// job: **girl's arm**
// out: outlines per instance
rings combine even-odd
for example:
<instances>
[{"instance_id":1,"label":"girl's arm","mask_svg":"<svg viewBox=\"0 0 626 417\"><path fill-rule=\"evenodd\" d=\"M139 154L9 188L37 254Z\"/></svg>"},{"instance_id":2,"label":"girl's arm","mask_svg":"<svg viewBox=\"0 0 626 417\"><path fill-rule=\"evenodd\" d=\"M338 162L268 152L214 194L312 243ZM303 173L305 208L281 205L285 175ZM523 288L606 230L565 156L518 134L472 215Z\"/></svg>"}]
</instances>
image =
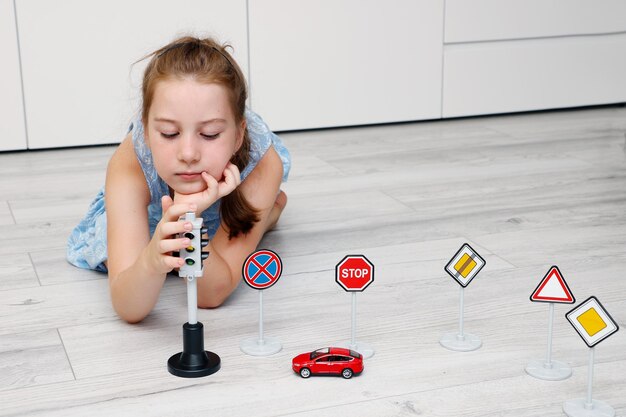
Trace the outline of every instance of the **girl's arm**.
<instances>
[{"instance_id":1,"label":"girl's arm","mask_svg":"<svg viewBox=\"0 0 626 417\"><path fill-rule=\"evenodd\" d=\"M151 240L149 232L147 207L150 201L150 193L142 171L134 152L130 134L122 143L112 157L108 165L105 189L107 224L108 269L110 290L113 307L121 318L132 323L138 322L147 316L156 303L167 273L180 265L181 259L170 256L168 252L178 250L188 244L183 239L172 239L171 235L185 231L184 224L177 221L179 216L190 209L189 204L173 205L170 197L163 197L164 215Z\"/></svg>"},{"instance_id":2,"label":"girl's arm","mask_svg":"<svg viewBox=\"0 0 626 417\"><path fill-rule=\"evenodd\" d=\"M259 220L247 234L240 234L229 241L226 226L222 224L208 246L209 256L204 262L204 276L198 280L198 306L204 308L210 308L219 306L234 291L241 279L242 266L248 255L254 251L271 223L270 214L278 195L283 173L283 165L274 148L270 147L254 169L239 187L250 204L259 211Z\"/></svg>"}]
</instances>

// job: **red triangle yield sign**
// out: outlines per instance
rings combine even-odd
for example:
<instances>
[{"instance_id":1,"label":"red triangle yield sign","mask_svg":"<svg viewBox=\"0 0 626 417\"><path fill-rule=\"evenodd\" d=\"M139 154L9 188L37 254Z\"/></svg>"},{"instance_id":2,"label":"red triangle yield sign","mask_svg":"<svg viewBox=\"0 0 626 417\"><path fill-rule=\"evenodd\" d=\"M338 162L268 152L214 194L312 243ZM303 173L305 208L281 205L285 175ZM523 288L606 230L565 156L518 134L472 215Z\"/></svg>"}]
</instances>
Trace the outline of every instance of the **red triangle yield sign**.
<instances>
[{"instance_id":1,"label":"red triangle yield sign","mask_svg":"<svg viewBox=\"0 0 626 417\"><path fill-rule=\"evenodd\" d=\"M544 277L530 297L530 301L539 302L564 303L574 303L575 299L557 266L552 266L548 272Z\"/></svg>"}]
</instances>

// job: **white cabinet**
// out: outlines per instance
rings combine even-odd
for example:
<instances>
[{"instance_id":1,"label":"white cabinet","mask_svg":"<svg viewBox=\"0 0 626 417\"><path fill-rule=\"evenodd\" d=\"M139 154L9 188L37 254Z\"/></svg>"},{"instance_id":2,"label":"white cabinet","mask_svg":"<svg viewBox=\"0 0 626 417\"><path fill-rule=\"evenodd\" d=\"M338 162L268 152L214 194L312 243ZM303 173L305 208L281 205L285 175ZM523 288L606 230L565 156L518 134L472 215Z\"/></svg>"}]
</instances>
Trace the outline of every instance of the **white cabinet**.
<instances>
[{"instance_id":1,"label":"white cabinet","mask_svg":"<svg viewBox=\"0 0 626 417\"><path fill-rule=\"evenodd\" d=\"M363 1L359 0L255 0L249 2L249 29L251 105L275 130L303 129L439 118L441 114L441 76L443 33L443 0L416 1L412 0Z\"/></svg>"},{"instance_id":2,"label":"white cabinet","mask_svg":"<svg viewBox=\"0 0 626 417\"><path fill-rule=\"evenodd\" d=\"M555 38L446 46L444 70L443 117L449 117L559 108L622 102L626 100L626 34L617 35Z\"/></svg>"},{"instance_id":3,"label":"white cabinet","mask_svg":"<svg viewBox=\"0 0 626 417\"><path fill-rule=\"evenodd\" d=\"M137 108L140 95L141 74L146 63L131 64L180 35L192 33L198 35L219 35L219 41L230 43L235 49L235 57L246 74L248 66L247 57L246 1L192 0L177 2L162 0L120 0L98 1L66 0L61 1L39 0L16 0L22 60L24 88L30 148L43 148L119 142L124 136L130 119Z\"/></svg>"},{"instance_id":4,"label":"white cabinet","mask_svg":"<svg viewBox=\"0 0 626 417\"><path fill-rule=\"evenodd\" d=\"M447 0L445 14L445 43L452 43L492 40L519 39L558 36L616 33L626 31L626 1L622 0L469 0Z\"/></svg>"},{"instance_id":5,"label":"white cabinet","mask_svg":"<svg viewBox=\"0 0 626 417\"><path fill-rule=\"evenodd\" d=\"M0 54L2 61L0 68L0 151L25 149L27 147L22 97L18 47L13 0L0 0Z\"/></svg>"},{"instance_id":6,"label":"white cabinet","mask_svg":"<svg viewBox=\"0 0 626 417\"><path fill-rule=\"evenodd\" d=\"M626 3L622 0L550 0L446 0L443 91L443 117L463 116L626 102Z\"/></svg>"}]
</instances>

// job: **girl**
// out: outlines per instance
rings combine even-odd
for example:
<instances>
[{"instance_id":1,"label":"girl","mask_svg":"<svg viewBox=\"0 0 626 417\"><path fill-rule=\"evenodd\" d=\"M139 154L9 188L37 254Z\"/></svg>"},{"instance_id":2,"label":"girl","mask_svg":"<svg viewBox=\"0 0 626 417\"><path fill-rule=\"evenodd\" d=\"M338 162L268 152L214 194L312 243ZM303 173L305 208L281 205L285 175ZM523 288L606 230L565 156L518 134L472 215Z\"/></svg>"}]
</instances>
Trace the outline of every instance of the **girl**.
<instances>
[{"instance_id":1,"label":"girl","mask_svg":"<svg viewBox=\"0 0 626 417\"><path fill-rule=\"evenodd\" d=\"M138 322L147 316L156 303L167 274L182 265L183 260L171 254L190 244L189 240L175 236L191 229L191 225L177 219L186 212L193 211L204 219L204 227L208 228L210 256L204 261L204 276L198 280L198 306L204 308L218 307L239 284L243 261L257 246L263 235L275 225L286 203L286 195L278 188L288 175L290 164L289 152L257 115L245 109L246 87L241 70L227 51L213 40L183 37L152 53L143 78L141 119L132 122L128 134L109 161L105 185L91 205L86 216L73 231L68 241L67 258L75 266L108 272L112 303L120 318L132 323Z\"/></svg>"}]
</instances>

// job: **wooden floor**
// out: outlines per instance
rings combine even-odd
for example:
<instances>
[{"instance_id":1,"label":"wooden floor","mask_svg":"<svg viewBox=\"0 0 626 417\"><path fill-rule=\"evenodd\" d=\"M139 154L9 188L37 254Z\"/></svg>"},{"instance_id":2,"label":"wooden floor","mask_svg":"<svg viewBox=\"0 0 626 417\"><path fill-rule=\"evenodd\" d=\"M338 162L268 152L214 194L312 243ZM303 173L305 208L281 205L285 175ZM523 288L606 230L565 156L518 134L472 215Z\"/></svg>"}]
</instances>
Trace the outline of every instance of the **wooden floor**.
<instances>
[{"instance_id":1,"label":"wooden floor","mask_svg":"<svg viewBox=\"0 0 626 417\"><path fill-rule=\"evenodd\" d=\"M546 358L548 305L529 302L529 296L551 265L558 265L578 301L595 294L622 328L626 329L626 109L622 107L602 108L283 134L294 161L290 180L284 187L290 200L277 229L266 237L261 246L280 253L285 271L279 283L264 293L265 333L282 341L283 351L269 357L248 357L239 350L240 340L258 335L258 294L243 284L222 308L199 311L199 318L205 325L205 346L223 358L220 372L201 379L181 379L167 373L166 360L182 348L181 326L187 319L185 284L178 278L168 279L156 309L142 324L130 325L119 320L111 307L105 275L74 268L64 261L65 240L104 181L106 163L114 148L110 147L0 154L0 414L7 416L433 416L561 416L564 400L586 396L588 349L564 317L571 305L556 304L552 357L570 364L574 375L562 382L546 382L528 376L523 369L530 360ZM334 266L345 254L364 253L376 266L375 282L358 297L357 339L375 347L375 355L366 361L363 375L350 379L316 377L304 380L291 371L291 360L296 354L350 339L350 296L335 283ZM442 268L465 241L471 244L488 264L465 291L465 330L481 337L484 346L475 352L451 352L438 345L443 332L458 329L459 287ZM597 345L593 396L614 406L618 416L626 416L626 330Z\"/></svg>"}]
</instances>

